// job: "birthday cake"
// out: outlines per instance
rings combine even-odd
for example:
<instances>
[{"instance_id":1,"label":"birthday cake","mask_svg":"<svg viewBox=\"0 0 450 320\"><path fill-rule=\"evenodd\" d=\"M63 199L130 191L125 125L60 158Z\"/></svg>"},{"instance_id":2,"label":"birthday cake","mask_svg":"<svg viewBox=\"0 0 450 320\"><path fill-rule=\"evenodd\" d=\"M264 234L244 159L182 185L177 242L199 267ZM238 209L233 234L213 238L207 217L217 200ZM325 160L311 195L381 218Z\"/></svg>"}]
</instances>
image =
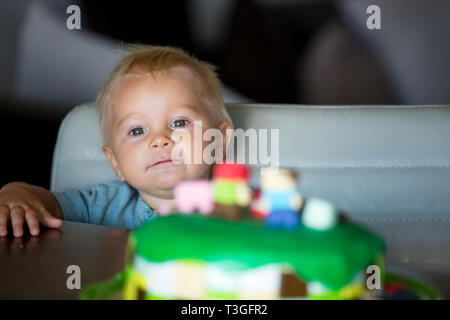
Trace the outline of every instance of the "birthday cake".
<instances>
[{"instance_id":1,"label":"birthday cake","mask_svg":"<svg viewBox=\"0 0 450 320\"><path fill-rule=\"evenodd\" d=\"M317 198L304 200L297 189L295 176L290 170L269 168L261 171L261 190L251 192L247 184L250 172L247 167L236 164L215 165L213 179L209 181L184 181L175 188L176 208L161 208L161 217L144 225L130 235L127 264L124 275L123 298L128 299L282 299L286 298L329 299L348 299L375 298L381 290L369 290L367 286L367 268L373 264L383 269L383 253L385 246L381 238L362 227L342 219L335 207L327 201Z\"/></svg>"},{"instance_id":2,"label":"birthday cake","mask_svg":"<svg viewBox=\"0 0 450 320\"><path fill-rule=\"evenodd\" d=\"M383 255L386 248L383 240L365 228L354 223L340 213L332 203L320 198L303 199L297 187L297 179L292 171L279 168L266 168L261 170L259 189L250 189L248 185L250 170L245 166L237 164L215 164L212 180L185 181L178 184L174 191L176 206L158 208L159 217L145 224L131 233L126 253L125 270L114 277L101 283L92 284L81 291L80 299L247 299L251 300L272 299L442 299L442 295L433 288L412 279L385 272Z\"/></svg>"}]
</instances>

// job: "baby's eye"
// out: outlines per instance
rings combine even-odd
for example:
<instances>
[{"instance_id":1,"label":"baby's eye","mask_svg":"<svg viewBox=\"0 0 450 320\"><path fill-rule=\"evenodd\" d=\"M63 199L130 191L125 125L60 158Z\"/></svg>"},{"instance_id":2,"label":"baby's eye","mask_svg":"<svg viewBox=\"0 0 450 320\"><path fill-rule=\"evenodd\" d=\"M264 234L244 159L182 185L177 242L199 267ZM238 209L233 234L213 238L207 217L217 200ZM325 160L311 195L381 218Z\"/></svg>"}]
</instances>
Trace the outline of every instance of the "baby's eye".
<instances>
[{"instance_id":1,"label":"baby's eye","mask_svg":"<svg viewBox=\"0 0 450 320\"><path fill-rule=\"evenodd\" d=\"M186 120L182 120L181 119L173 121L170 125L171 128L175 128L182 127L186 126L190 122Z\"/></svg>"},{"instance_id":2,"label":"baby's eye","mask_svg":"<svg viewBox=\"0 0 450 320\"><path fill-rule=\"evenodd\" d=\"M148 131L140 127L137 128L135 128L131 130L129 130L131 131L127 134L133 136L137 136L143 134L147 132Z\"/></svg>"}]
</instances>

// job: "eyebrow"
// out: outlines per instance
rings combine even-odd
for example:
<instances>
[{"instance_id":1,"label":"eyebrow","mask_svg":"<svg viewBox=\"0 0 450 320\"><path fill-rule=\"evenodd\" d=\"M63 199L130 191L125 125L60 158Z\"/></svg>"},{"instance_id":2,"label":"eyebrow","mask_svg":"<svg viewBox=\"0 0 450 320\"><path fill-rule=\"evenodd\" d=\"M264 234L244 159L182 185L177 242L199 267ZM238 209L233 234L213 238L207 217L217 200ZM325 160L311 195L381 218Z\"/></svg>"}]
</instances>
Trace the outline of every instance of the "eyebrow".
<instances>
[{"instance_id":1,"label":"eyebrow","mask_svg":"<svg viewBox=\"0 0 450 320\"><path fill-rule=\"evenodd\" d=\"M134 116L138 115L138 113L130 113L125 116L117 123L116 128L120 128L124 122L128 121L129 120Z\"/></svg>"},{"instance_id":2,"label":"eyebrow","mask_svg":"<svg viewBox=\"0 0 450 320\"><path fill-rule=\"evenodd\" d=\"M116 128L120 128L124 122L125 122L134 116L138 115L140 114L135 112L126 115L118 122ZM183 108L192 110L196 112L199 112L200 108L198 106L191 104L185 104L178 108L179 109L183 109Z\"/></svg>"}]
</instances>

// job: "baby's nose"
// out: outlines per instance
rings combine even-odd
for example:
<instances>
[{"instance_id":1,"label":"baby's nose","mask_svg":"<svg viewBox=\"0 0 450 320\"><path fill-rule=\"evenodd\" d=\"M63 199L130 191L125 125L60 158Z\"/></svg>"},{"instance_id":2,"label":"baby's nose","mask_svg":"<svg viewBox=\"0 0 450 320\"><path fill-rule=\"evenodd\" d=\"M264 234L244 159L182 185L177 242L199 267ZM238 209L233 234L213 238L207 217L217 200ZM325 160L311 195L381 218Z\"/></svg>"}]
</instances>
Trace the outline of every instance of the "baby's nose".
<instances>
[{"instance_id":1,"label":"baby's nose","mask_svg":"<svg viewBox=\"0 0 450 320\"><path fill-rule=\"evenodd\" d=\"M151 147L154 149L163 148L167 148L171 146L172 142L171 140L165 137L159 136L160 137L156 137L151 143Z\"/></svg>"}]
</instances>

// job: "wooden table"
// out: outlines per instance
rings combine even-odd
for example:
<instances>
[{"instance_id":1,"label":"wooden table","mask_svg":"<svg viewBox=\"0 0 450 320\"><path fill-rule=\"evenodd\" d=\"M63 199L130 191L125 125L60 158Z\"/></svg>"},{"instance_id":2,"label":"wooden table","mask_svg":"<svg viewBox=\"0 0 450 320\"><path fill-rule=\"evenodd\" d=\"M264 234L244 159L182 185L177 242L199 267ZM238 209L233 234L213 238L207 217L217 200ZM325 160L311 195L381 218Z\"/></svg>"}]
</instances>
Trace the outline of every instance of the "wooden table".
<instances>
[{"instance_id":1,"label":"wooden table","mask_svg":"<svg viewBox=\"0 0 450 320\"><path fill-rule=\"evenodd\" d=\"M67 288L67 280L70 275L66 272L69 265L76 265L80 267L81 273L81 289L91 283L108 279L124 269L124 257L129 231L124 229L70 222L65 221L62 229L43 229L40 236L34 237L27 235L22 238L13 238L11 229L7 237L0 237L0 299L77 299L81 290Z\"/></svg>"},{"instance_id":2,"label":"wooden table","mask_svg":"<svg viewBox=\"0 0 450 320\"><path fill-rule=\"evenodd\" d=\"M67 288L67 280L70 275L66 272L69 265L78 265L81 270L81 290L89 284L108 279L123 270L125 251L128 239L129 230L96 225L85 224L65 221L62 229L43 229L40 236L34 237L27 235L22 238L13 238L11 229L7 237L0 237L0 299L77 299L80 291L76 289L71 290ZM395 265L389 265L389 255L387 257L388 268L396 273L410 276L416 279L427 280L444 294L446 299L450 299L449 285L450 277L449 273L429 273L409 268L405 270L395 269Z\"/></svg>"}]
</instances>

